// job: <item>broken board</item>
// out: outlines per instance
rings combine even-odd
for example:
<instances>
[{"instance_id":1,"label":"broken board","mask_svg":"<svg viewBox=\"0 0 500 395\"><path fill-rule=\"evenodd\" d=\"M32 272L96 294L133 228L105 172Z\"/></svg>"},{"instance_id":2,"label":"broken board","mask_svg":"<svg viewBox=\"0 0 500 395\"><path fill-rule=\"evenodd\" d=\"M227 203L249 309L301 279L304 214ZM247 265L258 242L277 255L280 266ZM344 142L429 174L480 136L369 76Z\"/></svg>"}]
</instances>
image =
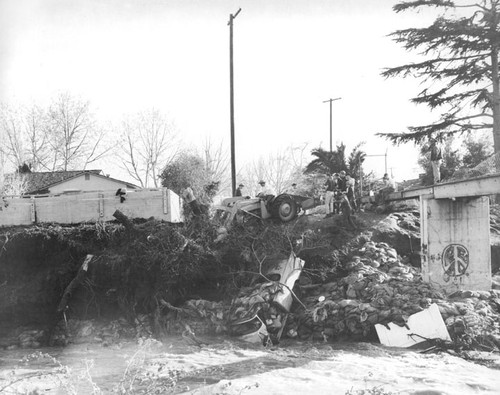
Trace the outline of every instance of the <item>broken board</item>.
<instances>
[{"instance_id":1,"label":"broken board","mask_svg":"<svg viewBox=\"0 0 500 395\"><path fill-rule=\"evenodd\" d=\"M388 325L389 329L385 326L377 323L375 326L380 342L384 345L392 347L401 347L406 348L422 342L428 339L438 339L451 341L450 337L438 307L436 304L431 304L429 308L410 316L407 322L407 327L401 327L391 322Z\"/></svg>"}]
</instances>

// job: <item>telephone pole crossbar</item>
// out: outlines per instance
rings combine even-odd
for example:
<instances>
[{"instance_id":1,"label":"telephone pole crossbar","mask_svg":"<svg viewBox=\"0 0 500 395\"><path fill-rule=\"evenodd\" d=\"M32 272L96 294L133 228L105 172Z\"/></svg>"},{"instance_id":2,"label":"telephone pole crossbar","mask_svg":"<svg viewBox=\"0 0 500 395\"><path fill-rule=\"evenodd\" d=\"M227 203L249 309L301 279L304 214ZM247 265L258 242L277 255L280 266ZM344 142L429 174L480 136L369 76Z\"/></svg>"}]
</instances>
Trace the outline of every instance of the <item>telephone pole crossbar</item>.
<instances>
[{"instance_id":1,"label":"telephone pole crossbar","mask_svg":"<svg viewBox=\"0 0 500 395\"><path fill-rule=\"evenodd\" d=\"M365 155L365 157L384 157L385 165L385 173L388 173L387 155L387 149L385 153L386 154L379 154Z\"/></svg>"}]
</instances>

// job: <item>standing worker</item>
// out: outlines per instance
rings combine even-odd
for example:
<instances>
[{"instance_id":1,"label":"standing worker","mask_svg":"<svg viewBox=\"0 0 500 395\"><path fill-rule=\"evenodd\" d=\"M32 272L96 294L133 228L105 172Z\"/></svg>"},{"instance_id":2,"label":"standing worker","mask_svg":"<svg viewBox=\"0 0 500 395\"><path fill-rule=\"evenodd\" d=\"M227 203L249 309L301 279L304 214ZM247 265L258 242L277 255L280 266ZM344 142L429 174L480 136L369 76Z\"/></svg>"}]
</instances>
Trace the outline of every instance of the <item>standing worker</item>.
<instances>
[{"instance_id":1,"label":"standing worker","mask_svg":"<svg viewBox=\"0 0 500 395\"><path fill-rule=\"evenodd\" d=\"M389 177L388 173L385 173L382 179L382 186L378 193L376 197L376 204L380 205L385 204L386 199L391 193L395 191L395 185L394 180L390 177Z\"/></svg>"},{"instance_id":2,"label":"standing worker","mask_svg":"<svg viewBox=\"0 0 500 395\"><path fill-rule=\"evenodd\" d=\"M350 218L351 209L351 205L347 196L348 192L348 181L346 172L343 170L339 172L339 177L337 181L337 186L336 195L335 199L336 205L335 209L338 214L341 210L344 215L347 211L349 213L348 216Z\"/></svg>"},{"instance_id":3,"label":"standing worker","mask_svg":"<svg viewBox=\"0 0 500 395\"><path fill-rule=\"evenodd\" d=\"M347 197L352 208L355 213L357 210L357 204L356 202L354 190L355 186L355 182L356 182L354 178L348 175L346 175L347 193Z\"/></svg>"},{"instance_id":4,"label":"standing worker","mask_svg":"<svg viewBox=\"0 0 500 395\"><path fill-rule=\"evenodd\" d=\"M338 180L337 181L337 186L341 193L342 192L347 192L347 184L346 173L343 169L342 171L340 171Z\"/></svg>"},{"instance_id":5,"label":"standing worker","mask_svg":"<svg viewBox=\"0 0 500 395\"><path fill-rule=\"evenodd\" d=\"M429 141L430 145L429 149L430 151L430 157L433 174L433 178L434 184L439 183L441 180L440 168L442 160L442 152L435 138L431 138Z\"/></svg>"},{"instance_id":6,"label":"standing worker","mask_svg":"<svg viewBox=\"0 0 500 395\"><path fill-rule=\"evenodd\" d=\"M338 176L335 172L334 174L327 178L326 182L325 183L326 188L325 195L325 201L326 217L330 217L331 215L335 213L334 206L334 194L337 187L337 182Z\"/></svg>"},{"instance_id":7,"label":"standing worker","mask_svg":"<svg viewBox=\"0 0 500 395\"><path fill-rule=\"evenodd\" d=\"M235 197L239 197L243 196L242 193L242 189L244 188L244 184L240 183L237 189L236 188Z\"/></svg>"},{"instance_id":8,"label":"standing worker","mask_svg":"<svg viewBox=\"0 0 500 395\"><path fill-rule=\"evenodd\" d=\"M202 212L199 202L197 200L191 187L187 186L181 190L181 195L185 202L188 203L192 211L194 216L199 216L203 213Z\"/></svg>"}]
</instances>

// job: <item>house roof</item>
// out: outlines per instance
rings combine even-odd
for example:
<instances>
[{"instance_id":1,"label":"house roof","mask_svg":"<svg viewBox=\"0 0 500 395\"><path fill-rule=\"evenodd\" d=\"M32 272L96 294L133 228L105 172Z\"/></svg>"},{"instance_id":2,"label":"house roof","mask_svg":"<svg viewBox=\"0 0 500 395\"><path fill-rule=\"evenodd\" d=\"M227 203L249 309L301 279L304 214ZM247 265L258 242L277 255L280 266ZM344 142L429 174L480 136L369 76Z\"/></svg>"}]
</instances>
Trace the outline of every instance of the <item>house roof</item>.
<instances>
[{"instance_id":1,"label":"house roof","mask_svg":"<svg viewBox=\"0 0 500 395\"><path fill-rule=\"evenodd\" d=\"M130 183L103 175L101 170L84 170L66 171L44 172L39 172L25 173L25 180L27 186L25 194L40 194L49 192L50 187L80 176L84 174L89 173L99 177L117 182L126 184L127 188L136 189L140 189L140 187Z\"/></svg>"},{"instance_id":2,"label":"house roof","mask_svg":"<svg viewBox=\"0 0 500 395\"><path fill-rule=\"evenodd\" d=\"M48 186L55 184L76 176L80 174L85 172L85 170L75 170L73 171L65 171L43 172L36 172L24 173L24 178L26 185L26 194L44 193L48 193ZM94 174L100 174L103 170L98 169L94 170L86 170L88 172Z\"/></svg>"}]
</instances>

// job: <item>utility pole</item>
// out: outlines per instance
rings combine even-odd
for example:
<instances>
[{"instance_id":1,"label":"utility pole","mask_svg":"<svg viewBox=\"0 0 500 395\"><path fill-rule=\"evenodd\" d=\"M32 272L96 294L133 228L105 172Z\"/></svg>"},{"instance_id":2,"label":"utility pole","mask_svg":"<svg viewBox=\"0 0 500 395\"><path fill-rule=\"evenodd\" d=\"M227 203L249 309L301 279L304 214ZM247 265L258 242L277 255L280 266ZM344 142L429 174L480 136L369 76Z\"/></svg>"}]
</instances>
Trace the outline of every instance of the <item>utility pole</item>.
<instances>
[{"instance_id":1,"label":"utility pole","mask_svg":"<svg viewBox=\"0 0 500 395\"><path fill-rule=\"evenodd\" d=\"M359 164L359 196L362 197L363 195L363 173L362 162L363 162L362 160Z\"/></svg>"},{"instance_id":2,"label":"utility pole","mask_svg":"<svg viewBox=\"0 0 500 395\"><path fill-rule=\"evenodd\" d=\"M230 46L229 50L230 54L230 117L231 151L231 169L232 191L232 196L235 196L236 190L236 173L235 150L235 136L234 113L234 83L233 60L233 21L241 11L241 7L234 15L230 14L229 20L228 24L230 28Z\"/></svg>"},{"instance_id":3,"label":"utility pole","mask_svg":"<svg viewBox=\"0 0 500 395\"><path fill-rule=\"evenodd\" d=\"M386 148L385 155L385 173L388 174L388 170L387 159L388 148Z\"/></svg>"},{"instance_id":4,"label":"utility pole","mask_svg":"<svg viewBox=\"0 0 500 395\"><path fill-rule=\"evenodd\" d=\"M388 148L386 148L386 150L384 154L368 155L364 155L367 157L384 157L384 165L385 173L389 174L388 173Z\"/></svg>"},{"instance_id":5,"label":"utility pole","mask_svg":"<svg viewBox=\"0 0 500 395\"><path fill-rule=\"evenodd\" d=\"M340 97L333 99L331 98L325 101L322 102L325 103L329 102L330 104L330 152L334 152L332 150L332 102L341 99L341 97Z\"/></svg>"}]
</instances>

